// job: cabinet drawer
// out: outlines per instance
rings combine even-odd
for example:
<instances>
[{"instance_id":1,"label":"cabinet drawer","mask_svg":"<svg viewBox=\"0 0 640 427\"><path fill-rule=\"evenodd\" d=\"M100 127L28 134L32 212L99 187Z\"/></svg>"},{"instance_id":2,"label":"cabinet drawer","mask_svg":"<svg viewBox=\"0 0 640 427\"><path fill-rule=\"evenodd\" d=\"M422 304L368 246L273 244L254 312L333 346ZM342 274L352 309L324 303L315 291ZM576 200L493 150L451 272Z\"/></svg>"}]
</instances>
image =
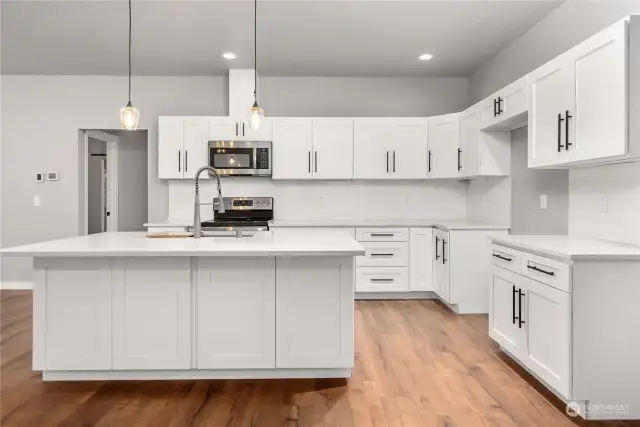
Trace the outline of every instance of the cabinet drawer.
<instances>
[{"instance_id":1,"label":"cabinet drawer","mask_svg":"<svg viewBox=\"0 0 640 427\"><path fill-rule=\"evenodd\" d=\"M516 273L520 273L521 269L521 259L522 253L517 250L496 244L492 244L492 249L491 260L492 264L497 265L506 269L512 271Z\"/></svg>"},{"instance_id":2,"label":"cabinet drawer","mask_svg":"<svg viewBox=\"0 0 640 427\"><path fill-rule=\"evenodd\" d=\"M361 242L372 241L386 241L407 242L409 239L409 232L408 228L356 228L356 239Z\"/></svg>"},{"instance_id":3,"label":"cabinet drawer","mask_svg":"<svg viewBox=\"0 0 640 427\"><path fill-rule=\"evenodd\" d=\"M409 274L407 267L358 267L356 270L356 292L388 292L409 291Z\"/></svg>"},{"instance_id":4,"label":"cabinet drawer","mask_svg":"<svg viewBox=\"0 0 640 427\"><path fill-rule=\"evenodd\" d=\"M522 253L521 262L521 274L540 282L565 292L571 292L571 281L570 266L565 263L529 253Z\"/></svg>"},{"instance_id":5,"label":"cabinet drawer","mask_svg":"<svg viewBox=\"0 0 640 427\"><path fill-rule=\"evenodd\" d=\"M409 265L409 242L361 242L362 246L366 249L366 255L356 257L356 266L385 267L405 267Z\"/></svg>"}]
</instances>

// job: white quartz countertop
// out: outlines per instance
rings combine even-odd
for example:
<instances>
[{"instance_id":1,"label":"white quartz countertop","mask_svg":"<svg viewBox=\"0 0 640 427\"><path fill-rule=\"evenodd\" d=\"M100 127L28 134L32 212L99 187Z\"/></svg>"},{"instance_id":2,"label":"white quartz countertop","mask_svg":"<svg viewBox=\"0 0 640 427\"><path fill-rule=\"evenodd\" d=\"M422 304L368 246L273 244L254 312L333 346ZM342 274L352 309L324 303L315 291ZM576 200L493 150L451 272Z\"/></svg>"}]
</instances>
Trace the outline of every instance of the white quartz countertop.
<instances>
[{"instance_id":1,"label":"white quartz countertop","mask_svg":"<svg viewBox=\"0 0 640 427\"><path fill-rule=\"evenodd\" d=\"M508 235L504 236L490 236L494 243L544 256L565 260L635 260L640 261L640 246L630 245L601 240L559 235Z\"/></svg>"},{"instance_id":2,"label":"white quartz countertop","mask_svg":"<svg viewBox=\"0 0 640 427\"><path fill-rule=\"evenodd\" d=\"M366 254L364 249L349 233L337 231L324 233L314 233L301 230L274 230L239 239L232 237L204 237L200 239L188 238L147 238L145 232L111 232L51 241L4 249L0 250L1 256L46 257L105 257L134 256L138 257L213 256L225 256L229 257L244 256L356 256Z\"/></svg>"},{"instance_id":3,"label":"white quartz countertop","mask_svg":"<svg viewBox=\"0 0 640 427\"><path fill-rule=\"evenodd\" d=\"M447 230L471 230L475 229L482 230L506 230L510 227L505 225L459 220L421 219L388 219L380 220L338 219L316 220L278 220L274 220L273 227L435 227Z\"/></svg>"}]
</instances>

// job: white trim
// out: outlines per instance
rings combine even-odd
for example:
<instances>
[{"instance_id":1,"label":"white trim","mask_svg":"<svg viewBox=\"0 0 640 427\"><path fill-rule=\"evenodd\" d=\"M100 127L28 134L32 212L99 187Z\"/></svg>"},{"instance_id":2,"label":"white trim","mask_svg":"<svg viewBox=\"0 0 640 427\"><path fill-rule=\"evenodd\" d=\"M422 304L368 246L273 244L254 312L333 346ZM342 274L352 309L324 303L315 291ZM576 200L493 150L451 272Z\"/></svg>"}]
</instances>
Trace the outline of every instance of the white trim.
<instances>
[{"instance_id":1,"label":"white trim","mask_svg":"<svg viewBox=\"0 0 640 427\"><path fill-rule=\"evenodd\" d=\"M158 370L102 371L42 371L43 381L94 381L117 380L186 380L219 379L282 379L305 378L351 378L352 368L340 369L273 369L226 370Z\"/></svg>"},{"instance_id":2,"label":"white trim","mask_svg":"<svg viewBox=\"0 0 640 427\"><path fill-rule=\"evenodd\" d=\"M0 281L0 290L33 290L33 282L27 281Z\"/></svg>"},{"instance_id":3,"label":"white trim","mask_svg":"<svg viewBox=\"0 0 640 427\"><path fill-rule=\"evenodd\" d=\"M107 208L111 215L107 219L107 231L119 231L118 208L118 148L119 140L107 141Z\"/></svg>"},{"instance_id":4,"label":"white trim","mask_svg":"<svg viewBox=\"0 0 640 427\"><path fill-rule=\"evenodd\" d=\"M411 292L355 292L355 300L411 300L420 299L429 300L438 299L437 295L431 291L415 291Z\"/></svg>"}]
</instances>

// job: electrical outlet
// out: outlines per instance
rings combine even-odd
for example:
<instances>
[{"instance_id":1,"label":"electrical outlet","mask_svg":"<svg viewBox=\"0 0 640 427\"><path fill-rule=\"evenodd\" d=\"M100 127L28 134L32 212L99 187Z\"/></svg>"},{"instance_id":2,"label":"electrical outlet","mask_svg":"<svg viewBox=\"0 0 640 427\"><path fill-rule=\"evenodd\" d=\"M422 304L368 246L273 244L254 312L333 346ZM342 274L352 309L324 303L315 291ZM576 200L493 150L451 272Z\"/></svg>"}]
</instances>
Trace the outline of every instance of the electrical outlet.
<instances>
[{"instance_id":1,"label":"electrical outlet","mask_svg":"<svg viewBox=\"0 0 640 427\"><path fill-rule=\"evenodd\" d=\"M548 196L545 194L541 194L540 197L540 209L544 210L548 209Z\"/></svg>"}]
</instances>

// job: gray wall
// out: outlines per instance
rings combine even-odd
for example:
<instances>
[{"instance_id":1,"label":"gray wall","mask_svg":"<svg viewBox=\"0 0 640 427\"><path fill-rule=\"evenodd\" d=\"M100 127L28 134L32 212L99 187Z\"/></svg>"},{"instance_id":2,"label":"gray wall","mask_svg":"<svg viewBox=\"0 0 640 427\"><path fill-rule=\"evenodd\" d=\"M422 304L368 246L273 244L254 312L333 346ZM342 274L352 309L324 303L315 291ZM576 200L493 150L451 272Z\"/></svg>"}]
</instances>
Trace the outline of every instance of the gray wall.
<instances>
[{"instance_id":1,"label":"gray wall","mask_svg":"<svg viewBox=\"0 0 640 427\"><path fill-rule=\"evenodd\" d=\"M569 178L569 170L548 170L528 169L527 164L527 127L523 127L512 132L511 163L511 229L512 234L568 234ZM548 210L540 209L540 198L541 194L546 194L548 201Z\"/></svg>"},{"instance_id":2,"label":"gray wall","mask_svg":"<svg viewBox=\"0 0 640 427\"><path fill-rule=\"evenodd\" d=\"M127 78L110 76L49 76L3 75L2 109L4 113L2 132L3 143L2 188L1 246L6 247L77 235L79 227L79 164L78 129L116 129L120 128L119 111L127 99ZM458 111L468 107L468 79L306 78L272 78L261 80L261 100L268 116L342 115L346 112L354 116L425 116ZM133 77L132 81L132 102L140 111L139 129L148 129L147 181L148 185L148 221L164 221L168 214L168 183L157 178L158 115L226 116L228 111L228 79L224 77ZM31 260L8 259L4 264L2 281L31 281ZM60 182L36 184L33 176L38 171L60 171ZM33 194L42 195L43 207L33 208Z\"/></svg>"},{"instance_id":3,"label":"gray wall","mask_svg":"<svg viewBox=\"0 0 640 427\"><path fill-rule=\"evenodd\" d=\"M119 231L145 231L143 225L148 219L148 181L147 177L148 155L148 131L142 131L130 132L126 131L108 131L121 139L118 148L118 227Z\"/></svg>"},{"instance_id":4,"label":"gray wall","mask_svg":"<svg viewBox=\"0 0 640 427\"><path fill-rule=\"evenodd\" d=\"M640 13L640 0L568 0L535 26L481 67L471 78L471 102L475 103L511 82L523 76L601 30L610 24L632 13Z\"/></svg>"}]
</instances>

